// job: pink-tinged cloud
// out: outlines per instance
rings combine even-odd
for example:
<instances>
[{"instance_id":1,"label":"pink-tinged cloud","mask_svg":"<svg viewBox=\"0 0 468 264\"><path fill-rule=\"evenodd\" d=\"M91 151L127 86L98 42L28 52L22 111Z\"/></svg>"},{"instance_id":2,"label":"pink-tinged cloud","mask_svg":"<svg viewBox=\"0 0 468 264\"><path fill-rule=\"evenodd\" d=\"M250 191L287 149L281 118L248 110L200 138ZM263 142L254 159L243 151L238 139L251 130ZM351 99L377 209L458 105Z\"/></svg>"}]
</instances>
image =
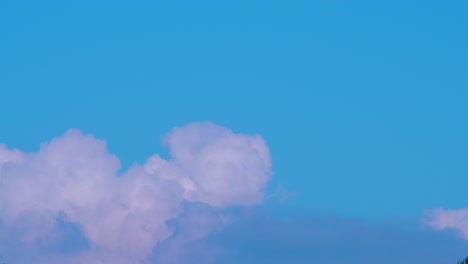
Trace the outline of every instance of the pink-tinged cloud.
<instances>
[{"instance_id":1,"label":"pink-tinged cloud","mask_svg":"<svg viewBox=\"0 0 468 264\"><path fill-rule=\"evenodd\" d=\"M78 256L69 257L65 262L98 263L133 263L147 259L157 243L163 241L173 234L173 229L166 223L170 220L177 219L183 212L182 202L199 202L215 208L223 208L234 205L250 206L262 203L267 183L271 176L271 161L269 149L261 136L238 134L209 122L191 124L173 129L163 140L170 150L171 158L166 160L155 154L142 165L135 165L119 176L120 160L108 151L105 142L73 129L41 146L38 152L26 153L0 145L0 217L3 227L13 232L0 232L4 236L13 233L15 237L24 247L35 247L40 240L41 245L53 244L62 235L56 220L58 214L65 214L67 219L81 227L86 238L90 244L90 250ZM196 224L191 234L205 234L209 225L202 225L198 231ZM58 257L57 263L64 262L63 258Z\"/></svg>"},{"instance_id":2,"label":"pink-tinged cloud","mask_svg":"<svg viewBox=\"0 0 468 264\"><path fill-rule=\"evenodd\" d=\"M435 209L427 210L425 214L425 218L423 220L426 225L428 225L435 230L454 230L458 232L465 240L468 240L468 208L464 208L456 210L447 210L440 208Z\"/></svg>"}]
</instances>

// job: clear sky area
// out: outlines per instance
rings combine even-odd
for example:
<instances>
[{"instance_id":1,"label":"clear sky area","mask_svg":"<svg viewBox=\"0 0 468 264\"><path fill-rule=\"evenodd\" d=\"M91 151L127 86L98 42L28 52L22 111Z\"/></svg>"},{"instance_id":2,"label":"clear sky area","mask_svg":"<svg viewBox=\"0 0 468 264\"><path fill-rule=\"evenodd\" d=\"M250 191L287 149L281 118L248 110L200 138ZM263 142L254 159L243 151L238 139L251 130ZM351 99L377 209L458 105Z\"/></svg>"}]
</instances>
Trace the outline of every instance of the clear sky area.
<instances>
[{"instance_id":1,"label":"clear sky area","mask_svg":"<svg viewBox=\"0 0 468 264\"><path fill-rule=\"evenodd\" d=\"M468 201L465 194L468 183L468 1L331 1L327 0L257 1L87 1L24 1L1 0L0 5L0 258L7 264L20 263L248 263L348 263L352 264L389 263L453 263L468 255Z\"/></svg>"}]
</instances>

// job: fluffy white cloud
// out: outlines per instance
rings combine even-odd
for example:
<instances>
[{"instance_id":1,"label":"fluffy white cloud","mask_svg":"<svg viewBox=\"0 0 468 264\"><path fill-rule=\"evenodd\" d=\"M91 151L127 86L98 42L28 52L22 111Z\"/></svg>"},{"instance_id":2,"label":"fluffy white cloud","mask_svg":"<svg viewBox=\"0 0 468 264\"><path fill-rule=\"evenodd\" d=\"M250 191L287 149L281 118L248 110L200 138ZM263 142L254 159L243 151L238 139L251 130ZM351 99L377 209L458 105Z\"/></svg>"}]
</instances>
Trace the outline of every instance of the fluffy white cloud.
<instances>
[{"instance_id":1,"label":"fluffy white cloud","mask_svg":"<svg viewBox=\"0 0 468 264\"><path fill-rule=\"evenodd\" d=\"M128 263L132 261L147 259L156 244L168 238L173 232L167 221L179 217L183 211L182 202L187 201L204 203L213 207L220 208L236 205L246 206L259 204L263 201L265 188L271 176L271 160L268 148L261 137L234 133L230 130L208 122L191 124L174 129L163 139L169 148L171 159L164 159L156 154L149 158L145 164L134 166L119 176L120 163L118 158L108 152L105 142L76 130L70 130L62 136L42 145L38 153L26 153L0 145L0 218L3 229L15 230L14 234L21 244L33 247L42 244L54 243L61 235L56 219L59 214L65 214L69 221L81 227L91 249L87 252L75 257L77 262L98 263ZM201 234L206 232L206 226L201 226ZM70 264L74 259L66 259ZM13 232L0 232L5 235Z\"/></svg>"},{"instance_id":2,"label":"fluffy white cloud","mask_svg":"<svg viewBox=\"0 0 468 264\"><path fill-rule=\"evenodd\" d=\"M428 210L427 209L425 218L424 223L428 225L435 230L442 230L449 229L457 231L465 240L468 240L468 208L464 208L456 210L447 210L440 208Z\"/></svg>"}]
</instances>

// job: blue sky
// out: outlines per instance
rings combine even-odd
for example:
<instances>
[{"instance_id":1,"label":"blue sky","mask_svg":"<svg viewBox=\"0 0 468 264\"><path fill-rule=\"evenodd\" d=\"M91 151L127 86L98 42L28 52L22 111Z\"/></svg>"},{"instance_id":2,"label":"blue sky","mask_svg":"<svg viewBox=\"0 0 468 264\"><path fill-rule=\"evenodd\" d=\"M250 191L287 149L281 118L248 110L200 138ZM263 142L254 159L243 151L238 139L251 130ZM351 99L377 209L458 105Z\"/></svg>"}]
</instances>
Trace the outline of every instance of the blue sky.
<instances>
[{"instance_id":1,"label":"blue sky","mask_svg":"<svg viewBox=\"0 0 468 264\"><path fill-rule=\"evenodd\" d=\"M39 144L62 134L69 128L77 128L106 140L109 150L120 158L124 171L135 162L142 163L155 152L168 157L168 150L160 145L161 137L173 128L192 122L208 120L239 133L261 134L271 151L273 176L267 187L270 194L280 184L289 192L294 194L284 205L266 204L272 214L288 214L289 210L305 212L312 218L319 212L366 221L400 219L417 222L425 209L436 208L457 209L467 206L464 196L468 172L468 88L468 22L466 1L300 1L142 1L135 3L119 1L5 1L0 4L0 89L0 142L27 152L38 151Z\"/></svg>"}]
</instances>

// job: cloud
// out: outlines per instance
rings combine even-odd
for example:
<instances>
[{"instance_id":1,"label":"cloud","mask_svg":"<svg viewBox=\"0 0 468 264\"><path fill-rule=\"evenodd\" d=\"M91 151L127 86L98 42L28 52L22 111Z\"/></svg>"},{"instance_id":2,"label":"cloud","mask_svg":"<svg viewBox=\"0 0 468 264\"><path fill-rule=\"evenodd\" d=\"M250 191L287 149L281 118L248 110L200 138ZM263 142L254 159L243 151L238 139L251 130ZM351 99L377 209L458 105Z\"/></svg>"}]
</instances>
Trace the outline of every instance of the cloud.
<instances>
[{"instance_id":1,"label":"cloud","mask_svg":"<svg viewBox=\"0 0 468 264\"><path fill-rule=\"evenodd\" d=\"M426 211L423 219L423 223L428 226L436 230L453 230L457 232L460 236L467 240L468 240L468 208L464 208L456 210L446 210L442 208L434 208Z\"/></svg>"},{"instance_id":2,"label":"cloud","mask_svg":"<svg viewBox=\"0 0 468 264\"><path fill-rule=\"evenodd\" d=\"M260 136L239 134L209 122L191 124L173 129L162 141L169 147L170 159L164 159L155 154L142 165L136 164L119 176L120 160L107 150L106 143L80 131L73 129L47 143L42 144L38 152L27 153L0 145L0 239L11 243L0 245L0 255L11 263L30 263L33 257L35 263L134 263L149 261L156 245L174 237L176 229L170 223L176 221L191 226L191 233L184 232L184 237L177 239L187 241L194 237L204 236L229 220L218 211L233 206L249 206L261 204L264 199L266 185L271 176L271 159L269 150L265 142ZM65 251L63 245L67 241L81 241L81 249ZM189 209L201 205L211 209L200 211Z\"/></svg>"},{"instance_id":3,"label":"cloud","mask_svg":"<svg viewBox=\"0 0 468 264\"><path fill-rule=\"evenodd\" d=\"M265 197L265 188L271 177L271 159L268 147L260 136L240 134L206 121L175 128L162 139L169 151L169 159L156 154L148 158L144 164L136 164L121 174L119 158L109 152L104 141L72 128L63 135L41 145L37 152L27 153L0 144L0 261L8 263L69 263L73 264L90 263L174 263L178 264L241 263L299 263L329 264L346 262L352 264L389 263L453 263L468 250L468 243L446 233L404 228L396 222L389 224L366 222L361 220L330 217L299 216L288 213L282 216L274 215L253 206L262 204L266 199L277 198L283 202L289 195L281 187L273 194ZM427 211L425 223L435 230L455 229L468 240L468 209L454 210L435 209Z\"/></svg>"}]
</instances>

